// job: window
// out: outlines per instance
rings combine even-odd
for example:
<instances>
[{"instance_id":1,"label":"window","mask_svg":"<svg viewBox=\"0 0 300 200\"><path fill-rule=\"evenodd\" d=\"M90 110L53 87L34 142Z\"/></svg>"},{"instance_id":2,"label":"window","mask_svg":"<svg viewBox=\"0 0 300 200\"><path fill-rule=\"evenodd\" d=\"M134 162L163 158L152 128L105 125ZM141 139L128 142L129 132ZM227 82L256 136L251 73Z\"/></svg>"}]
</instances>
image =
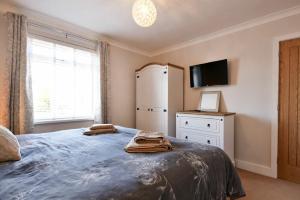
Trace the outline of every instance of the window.
<instances>
[{"instance_id":1,"label":"window","mask_svg":"<svg viewBox=\"0 0 300 200\"><path fill-rule=\"evenodd\" d=\"M31 68L32 78L33 101L34 113L34 119L35 123L39 122L84 119L94 119L94 109L97 86L96 76L97 61L97 57L95 52L86 51L55 43L33 38L28 38L29 50L29 64Z\"/></svg>"}]
</instances>

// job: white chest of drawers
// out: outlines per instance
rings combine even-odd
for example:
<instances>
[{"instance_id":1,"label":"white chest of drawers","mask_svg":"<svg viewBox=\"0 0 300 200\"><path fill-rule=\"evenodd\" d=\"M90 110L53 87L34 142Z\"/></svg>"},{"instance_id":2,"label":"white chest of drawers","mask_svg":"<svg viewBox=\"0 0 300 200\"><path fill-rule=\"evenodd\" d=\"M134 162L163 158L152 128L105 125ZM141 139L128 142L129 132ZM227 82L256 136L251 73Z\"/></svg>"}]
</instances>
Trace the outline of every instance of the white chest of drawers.
<instances>
[{"instance_id":1,"label":"white chest of drawers","mask_svg":"<svg viewBox=\"0 0 300 200\"><path fill-rule=\"evenodd\" d=\"M218 113L198 112L194 112L180 112L176 113L176 138L187 140L185 141L198 142L204 144L216 146L224 150L230 158L234 164L234 119L235 113Z\"/></svg>"}]
</instances>

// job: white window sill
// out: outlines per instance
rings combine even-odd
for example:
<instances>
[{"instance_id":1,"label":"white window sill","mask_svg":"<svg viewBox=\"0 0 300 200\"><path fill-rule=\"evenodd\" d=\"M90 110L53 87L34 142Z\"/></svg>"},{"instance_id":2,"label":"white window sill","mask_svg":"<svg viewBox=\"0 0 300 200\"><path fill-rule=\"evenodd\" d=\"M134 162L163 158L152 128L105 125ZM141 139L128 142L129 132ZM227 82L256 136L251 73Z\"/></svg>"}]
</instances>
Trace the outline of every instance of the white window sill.
<instances>
[{"instance_id":1,"label":"white window sill","mask_svg":"<svg viewBox=\"0 0 300 200\"><path fill-rule=\"evenodd\" d=\"M50 120L36 121L35 120L34 125L51 124L66 123L79 122L90 121L94 121L94 119L88 118L79 118L77 119L64 119Z\"/></svg>"}]
</instances>

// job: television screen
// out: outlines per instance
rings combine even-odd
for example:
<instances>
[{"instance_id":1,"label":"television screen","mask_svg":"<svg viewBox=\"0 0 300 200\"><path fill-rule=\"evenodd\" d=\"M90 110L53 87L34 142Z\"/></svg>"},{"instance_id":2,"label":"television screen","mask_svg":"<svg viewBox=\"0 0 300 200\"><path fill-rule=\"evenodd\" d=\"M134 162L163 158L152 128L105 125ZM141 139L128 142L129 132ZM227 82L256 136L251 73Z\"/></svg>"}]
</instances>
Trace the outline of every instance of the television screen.
<instances>
[{"instance_id":1,"label":"television screen","mask_svg":"<svg viewBox=\"0 0 300 200\"><path fill-rule=\"evenodd\" d=\"M228 68L227 59L223 59L225 60L220 60L218 61L201 64L190 66L190 86L193 88L216 85L227 85L228 83Z\"/></svg>"}]
</instances>

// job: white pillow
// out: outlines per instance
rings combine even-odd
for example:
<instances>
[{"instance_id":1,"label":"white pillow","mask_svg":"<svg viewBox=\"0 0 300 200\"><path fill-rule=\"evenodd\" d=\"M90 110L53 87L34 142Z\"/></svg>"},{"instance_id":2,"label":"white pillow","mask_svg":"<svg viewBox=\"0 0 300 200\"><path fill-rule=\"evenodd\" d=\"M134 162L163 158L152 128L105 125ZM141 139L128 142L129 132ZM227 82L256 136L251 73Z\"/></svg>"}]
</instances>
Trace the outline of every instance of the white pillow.
<instances>
[{"instance_id":1,"label":"white pillow","mask_svg":"<svg viewBox=\"0 0 300 200\"><path fill-rule=\"evenodd\" d=\"M21 158L20 150L20 146L16 137L10 130L0 125L0 162L3 162L15 160L20 160Z\"/></svg>"}]
</instances>

